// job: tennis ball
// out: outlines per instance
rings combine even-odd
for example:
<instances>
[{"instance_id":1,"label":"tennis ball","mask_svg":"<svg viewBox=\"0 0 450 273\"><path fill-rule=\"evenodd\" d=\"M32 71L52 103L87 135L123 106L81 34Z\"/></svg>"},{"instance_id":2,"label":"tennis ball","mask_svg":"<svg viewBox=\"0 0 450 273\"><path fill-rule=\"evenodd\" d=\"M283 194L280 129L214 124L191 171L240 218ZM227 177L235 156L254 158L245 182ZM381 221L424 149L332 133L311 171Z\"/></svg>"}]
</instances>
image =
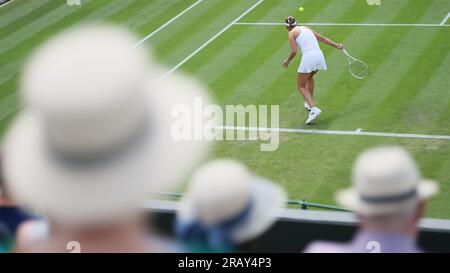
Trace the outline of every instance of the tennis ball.
<instances>
[{"instance_id":1,"label":"tennis ball","mask_svg":"<svg viewBox=\"0 0 450 273\"><path fill-rule=\"evenodd\" d=\"M298 11L299 9L299 12L303 12L304 10L304 8L303 7L299 7Z\"/></svg>"}]
</instances>

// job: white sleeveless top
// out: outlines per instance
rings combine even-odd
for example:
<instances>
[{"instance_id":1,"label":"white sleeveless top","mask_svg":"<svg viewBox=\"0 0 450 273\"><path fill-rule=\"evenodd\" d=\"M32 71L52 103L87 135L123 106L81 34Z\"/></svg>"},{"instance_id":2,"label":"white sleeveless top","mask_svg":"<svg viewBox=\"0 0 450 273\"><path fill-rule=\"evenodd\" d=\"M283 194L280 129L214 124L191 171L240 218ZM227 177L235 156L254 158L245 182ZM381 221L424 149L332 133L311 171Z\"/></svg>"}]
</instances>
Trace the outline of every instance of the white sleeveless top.
<instances>
[{"instance_id":1,"label":"white sleeveless top","mask_svg":"<svg viewBox=\"0 0 450 273\"><path fill-rule=\"evenodd\" d=\"M301 50L302 54L305 54L306 52L313 51L321 51L317 40L313 32L309 29L305 27L301 26L300 29L300 35L296 38L296 42L298 46Z\"/></svg>"}]
</instances>

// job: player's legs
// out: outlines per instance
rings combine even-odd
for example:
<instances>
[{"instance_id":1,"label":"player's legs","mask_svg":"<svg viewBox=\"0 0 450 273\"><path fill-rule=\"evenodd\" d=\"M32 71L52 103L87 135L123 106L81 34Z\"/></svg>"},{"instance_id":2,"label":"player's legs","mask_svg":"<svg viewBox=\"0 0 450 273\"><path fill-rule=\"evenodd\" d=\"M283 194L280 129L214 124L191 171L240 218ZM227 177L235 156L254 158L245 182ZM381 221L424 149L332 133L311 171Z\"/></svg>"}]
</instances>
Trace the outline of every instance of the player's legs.
<instances>
[{"instance_id":1,"label":"player's legs","mask_svg":"<svg viewBox=\"0 0 450 273\"><path fill-rule=\"evenodd\" d=\"M308 90L307 83L308 81L311 77L312 73L298 73L297 81L297 85L298 89L305 100L312 109L315 105L311 95L309 91Z\"/></svg>"},{"instance_id":2,"label":"player's legs","mask_svg":"<svg viewBox=\"0 0 450 273\"><path fill-rule=\"evenodd\" d=\"M312 72L310 77L307 82L307 88L311 96L311 98L313 98L314 92L314 88L315 84L314 80L314 76L317 72L318 71L313 71L315 72Z\"/></svg>"}]
</instances>

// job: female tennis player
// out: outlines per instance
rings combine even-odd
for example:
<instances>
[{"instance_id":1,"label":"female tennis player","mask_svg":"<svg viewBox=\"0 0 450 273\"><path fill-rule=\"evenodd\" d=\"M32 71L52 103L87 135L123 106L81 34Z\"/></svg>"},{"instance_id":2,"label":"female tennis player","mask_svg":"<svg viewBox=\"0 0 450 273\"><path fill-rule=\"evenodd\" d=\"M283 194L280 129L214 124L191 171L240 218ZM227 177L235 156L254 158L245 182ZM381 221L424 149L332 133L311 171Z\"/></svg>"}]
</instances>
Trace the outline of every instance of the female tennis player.
<instances>
[{"instance_id":1,"label":"female tennis player","mask_svg":"<svg viewBox=\"0 0 450 273\"><path fill-rule=\"evenodd\" d=\"M288 32L288 37L291 48L288 58L283 62L283 66L286 70L290 63L296 55L298 47L300 47L302 54L301 62L298 69L297 84L298 89L305 100L304 107L310 111L306 124L308 124L320 115L321 111L315 104L313 100L314 88L314 75L320 70L326 70L327 68L324 56L319 46L318 41L320 41L341 50L343 49L343 45L336 43L304 26L298 26L295 17L290 16L285 19L285 25Z\"/></svg>"}]
</instances>

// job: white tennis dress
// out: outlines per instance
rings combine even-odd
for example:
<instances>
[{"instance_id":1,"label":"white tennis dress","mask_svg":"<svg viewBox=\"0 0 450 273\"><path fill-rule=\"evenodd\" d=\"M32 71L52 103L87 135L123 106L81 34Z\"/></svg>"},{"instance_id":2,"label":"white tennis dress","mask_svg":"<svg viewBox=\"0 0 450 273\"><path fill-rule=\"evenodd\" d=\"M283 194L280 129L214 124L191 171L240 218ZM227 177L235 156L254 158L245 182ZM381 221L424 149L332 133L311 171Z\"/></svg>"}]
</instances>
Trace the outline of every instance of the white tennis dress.
<instances>
[{"instance_id":1,"label":"white tennis dress","mask_svg":"<svg viewBox=\"0 0 450 273\"><path fill-rule=\"evenodd\" d=\"M317 40L313 32L308 28L301 26L300 29L300 35L296 38L296 42L302 53L301 63L298 69L298 73L308 73L319 70L326 70L327 67L324 56L320 48Z\"/></svg>"}]
</instances>

